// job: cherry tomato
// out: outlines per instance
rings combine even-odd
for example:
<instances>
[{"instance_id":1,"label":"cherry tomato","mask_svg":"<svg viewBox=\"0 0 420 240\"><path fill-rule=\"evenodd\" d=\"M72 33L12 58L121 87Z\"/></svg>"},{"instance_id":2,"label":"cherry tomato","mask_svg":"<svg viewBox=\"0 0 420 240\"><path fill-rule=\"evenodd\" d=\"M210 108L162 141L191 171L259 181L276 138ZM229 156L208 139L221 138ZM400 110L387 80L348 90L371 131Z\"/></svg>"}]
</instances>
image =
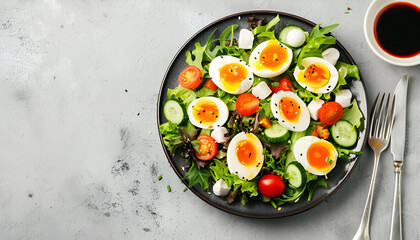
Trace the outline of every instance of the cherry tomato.
<instances>
[{"instance_id":1,"label":"cherry tomato","mask_svg":"<svg viewBox=\"0 0 420 240\"><path fill-rule=\"evenodd\" d=\"M239 113L244 116L249 116L255 113L259 108L259 99L255 96L250 93L245 93L241 95L240 95L237 100L236 103L236 108Z\"/></svg>"},{"instance_id":2,"label":"cherry tomato","mask_svg":"<svg viewBox=\"0 0 420 240\"><path fill-rule=\"evenodd\" d=\"M282 194L285 188L285 185L281 177L277 175L271 174L266 174L260 179L258 184L259 190L264 196L269 197L276 197Z\"/></svg>"},{"instance_id":3,"label":"cherry tomato","mask_svg":"<svg viewBox=\"0 0 420 240\"><path fill-rule=\"evenodd\" d=\"M335 102L328 102L321 107L318 112L318 116L321 122L327 125L331 125L339 121L342 116L343 112L343 108L342 107L339 103Z\"/></svg>"},{"instance_id":4,"label":"cherry tomato","mask_svg":"<svg viewBox=\"0 0 420 240\"><path fill-rule=\"evenodd\" d=\"M200 69L195 66L188 66L181 72L178 79L179 83L182 87L190 89L194 89L198 87L201 84L202 80L202 74L200 70Z\"/></svg>"},{"instance_id":5,"label":"cherry tomato","mask_svg":"<svg viewBox=\"0 0 420 240\"><path fill-rule=\"evenodd\" d=\"M200 141L199 152L195 151L196 156L201 160L206 161L211 159L214 158L217 153L218 149L217 150L217 145L215 141L211 136L204 134L202 134L196 139Z\"/></svg>"},{"instance_id":6,"label":"cherry tomato","mask_svg":"<svg viewBox=\"0 0 420 240\"><path fill-rule=\"evenodd\" d=\"M218 88L210 78L209 80L207 80L203 86L208 88L214 91L217 91Z\"/></svg>"},{"instance_id":7,"label":"cherry tomato","mask_svg":"<svg viewBox=\"0 0 420 240\"><path fill-rule=\"evenodd\" d=\"M270 119L267 117L262 118L259 122L259 124L263 126L265 128L271 128L272 125Z\"/></svg>"},{"instance_id":8,"label":"cherry tomato","mask_svg":"<svg viewBox=\"0 0 420 240\"><path fill-rule=\"evenodd\" d=\"M280 91L292 91L294 88L292 83L286 76L279 81L279 86L274 87L271 85L269 85L269 86L273 93L276 93Z\"/></svg>"}]
</instances>

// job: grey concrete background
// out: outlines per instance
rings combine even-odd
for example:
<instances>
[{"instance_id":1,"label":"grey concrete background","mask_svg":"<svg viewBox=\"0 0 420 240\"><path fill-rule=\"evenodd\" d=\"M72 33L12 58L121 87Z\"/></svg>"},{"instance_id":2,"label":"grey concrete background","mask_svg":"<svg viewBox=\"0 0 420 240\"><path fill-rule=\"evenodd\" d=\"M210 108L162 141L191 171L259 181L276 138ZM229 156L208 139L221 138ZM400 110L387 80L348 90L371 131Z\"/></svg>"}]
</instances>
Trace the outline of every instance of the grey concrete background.
<instances>
[{"instance_id":1,"label":"grey concrete background","mask_svg":"<svg viewBox=\"0 0 420 240\"><path fill-rule=\"evenodd\" d=\"M172 58L185 41L198 30L214 20L236 12L259 9L278 10L295 14L324 25L339 23L339 27L333 33L349 51L358 64L364 79L370 107L378 91L392 91L402 74L412 75L408 97L406 159L403 175L402 204L404 232L405 239L419 239L420 214L418 181L420 164L417 158L420 131L418 126L419 108L420 67L403 68L390 65L382 61L371 52L363 36L363 17L370 1L285 1L281 0L273 1L166 1L158 0L136 1L46 1L1 1L0 8L0 239L351 239L359 224L368 189L373 163L373 155L368 146L350 178L337 193L313 209L291 217L269 220L250 219L227 214L208 205L189 191L183 192L184 188L166 160L158 138L155 118L157 97L162 77ZM371 239L388 239L394 182L391 152L386 151L382 156L378 174L371 223ZM172 188L172 193L165 190L168 183ZM164 176L161 181L156 180L159 175Z\"/></svg>"}]
</instances>

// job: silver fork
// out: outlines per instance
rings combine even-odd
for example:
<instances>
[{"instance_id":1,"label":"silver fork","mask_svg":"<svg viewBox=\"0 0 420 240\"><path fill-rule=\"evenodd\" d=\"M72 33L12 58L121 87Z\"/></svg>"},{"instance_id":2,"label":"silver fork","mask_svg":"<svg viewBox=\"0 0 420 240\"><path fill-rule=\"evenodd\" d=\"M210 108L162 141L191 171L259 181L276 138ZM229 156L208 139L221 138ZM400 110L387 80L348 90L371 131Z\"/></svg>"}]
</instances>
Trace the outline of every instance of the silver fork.
<instances>
[{"instance_id":1,"label":"silver fork","mask_svg":"<svg viewBox=\"0 0 420 240\"><path fill-rule=\"evenodd\" d=\"M373 109L371 113L368 143L374 152L374 164L371 182L370 184L369 191L361 221L360 225L357 232L353 238L353 240L366 240L370 239L369 234L369 229L371 210L374 188L380 155L388 146L392 130L393 122L393 116L395 101L395 96L393 99L391 104L391 100L390 94L386 95L384 92L380 99L380 93L376 97ZM378 103L379 97L380 101Z\"/></svg>"}]
</instances>

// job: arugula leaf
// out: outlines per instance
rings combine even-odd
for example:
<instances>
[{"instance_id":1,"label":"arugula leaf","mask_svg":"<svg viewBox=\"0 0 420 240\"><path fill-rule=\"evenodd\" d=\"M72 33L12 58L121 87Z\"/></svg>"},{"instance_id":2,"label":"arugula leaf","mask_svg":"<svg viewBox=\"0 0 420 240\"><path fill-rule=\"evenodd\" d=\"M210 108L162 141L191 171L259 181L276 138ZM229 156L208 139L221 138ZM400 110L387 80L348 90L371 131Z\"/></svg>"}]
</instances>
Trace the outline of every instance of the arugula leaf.
<instances>
[{"instance_id":1,"label":"arugula leaf","mask_svg":"<svg viewBox=\"0 0 420 240\"><path fill-rule=\"evenodd\" d=\"M207 169L202 169L199 171L193 161L189 170L182 180L189 179L189 188L190 188L198 183L199 184L200 184L202 189L205 190L207 190L209 186L209 178L211 175L210 171Z\"/></svg>"},{"instance_id":2,"label":"arugula leaf","mask_svg":"<svg viewBox=\"0 0 420 240\"><path fill-rule=\"evenodd\" d=\"M361 151L355 151L351 150L338 147L336 147L336 149L338 153L338 158L346 159L350 157L350 154L353 154L358 155L362 153Z\"/></svg>"},{"instance_id":3,"label":"arugula leaf","mask_svg":"<svg viewBox=\"0 0 420 240\"><path fill-rule=\"evenodd\" d=\"M215 46L213 50L211 50L212 44L216 41L218 41L218 39L211 40L213 35L216 31L218 29L215 29L210 35L208 38L207 42L205 45L205 49L203 57L203 62L211 62L217 55L220 50L220 45Z\"/></svg>"},{"instance_id":4,"label":"arugula leaf","mask_svg":"<svg viewBox=\"0 0 420 240\"><path fill-rule=\"evenodd\" d=\"M317 186L321 186L325 188L327 188L327 184L325 180L325 178L318 178L315 180L307 183L308 193L308 201L311 201L313 194L314 191Z\"/></svg>"},{"instance_id":5,"label":"arugula leaf","mask_svg":"<svg viewBox=\"0 0 420 240\"><path fill-rule=\"evenodd\" d=\"M219 41L219 43L221 47L222 48L226 47L226 40L228 39L229 35L233 34L234 30L235 30L240 26L236 24L232 24L234 25L229 26L224 30L220 36ZM229 42L232 43L232 41Z\"/></svg>"},{"instance_id":6,"label":"arugula leaf","mask_svg":"<svg viewBox=\"0 0 420 240\"><path fill-rule=\"evenodd\" d=\"M360 128L363 120L364 122L364 117L359 108L357 102L354 98L351 104L351 105L343 110L343 114L341 119L349 121L352 125L362 131L363 129Z\"/></svg>"},{"instance_id":7,"label":"arugula leaf","mask_svg":"<svg viewBox=\"0 0 420 240\"><path fill-rule=\"evenodd\" d=\"M330 32L340 24L335 24L328 26L324 27L320 29L320 24L317 24L313 29L309 37L312 38L317 38L322 37Z\"/></svg>"},{"instance_id":8,"label":"arugula leaf","mask_svg":"<svg viewBox=\"0 0 420 240\"><path fill-rule=\"evenodd\" d=\"M227 93L220 89L218 89L216 93L216 96L221 100L227 105L229 111L235 111L236 109L236 102L237 96Z\"/></svg>"},{"instance_id":9,"label":"arugula leaf","mask_svg":"<svg viewBox=\"0 0 420 240\"><path fill-rule=\"evenodd\" d=\"M207 73L207 71L203 68L202 63L204 51L205 51L207 46L206 45L202 46L201 46L200 42L198 42L195 44L195 48L192 52L188 51L186 53L186 63L190 65L190 66L193 65L200 69L203 75ZM192 55L194 56L194 60L192 59Z\"/></svg>"},{"instance_id":10,"label":"arugula leaf","mask_svg":"<svg viewBox=\"0 0 420 240\"><path fill-rule=\"evenodd\" d=\"M357 66L355 65L353 65L347 64L343 62L337 61L336 65L334 66L338 69L343 68L347 69L346 70L347 75L343 77L348 78L354 78L358 80L360 80L359 70Z\"/></svg>"},{"instance_id":11,"label":"arugula leaf","mask_svg":"<svg viewBox=\"0 0 420 240\"><path fill-rule=\"evenodd\" d=\"M258 38L266 38L268 40L277 40L277 38L275 36L274 31L269 31L271 32L263 32L257 35Z\"/></svg>"},{"instance_id":12,"label":"arugula leaf","mask_svg":"<svg viewBox=\"0 0 420 240\"><path fill-rule=\"evenodd\" d=\"M273 29L276 24L280 21L279 15L278 15L269 22L267 24L263 26L259 26L253 29L252 28L252 33L255 35L259 34L263 32L267 32Z\"/></svg>"},{"instance_id":13,"label":"arugula leaf","mask_svg":"<svg viewBox=\"0 0 420 240\"><path fill-rule=\"evenodd\" d=\"M327 34L333 29L339 25L335 24L330 26L328 26L321 29L319 24L312 29L312 31L307 40L307 44L303 47L299 55L297 60L297 64L300 69L304 69L302 62L303 59L309 57L322 57L322 53L325 49L331 45L335 44L336 40L334 37L330 36L325 36L325 34Z\"/></svg>"}]
</instances>

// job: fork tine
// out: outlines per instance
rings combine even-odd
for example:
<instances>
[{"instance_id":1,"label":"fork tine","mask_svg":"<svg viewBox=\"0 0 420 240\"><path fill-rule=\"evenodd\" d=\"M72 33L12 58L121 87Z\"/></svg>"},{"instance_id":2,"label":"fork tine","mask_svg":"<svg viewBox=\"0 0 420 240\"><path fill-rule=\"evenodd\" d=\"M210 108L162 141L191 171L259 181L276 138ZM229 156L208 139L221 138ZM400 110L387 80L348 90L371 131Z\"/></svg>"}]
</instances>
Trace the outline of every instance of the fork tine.
<instances>
[{"instance_id":1,"label":"fork tine","mask_svg":"<svg viewBox=\"0 0 420 240\"><path fill-rule=\"evenodd\" d=\"M388 95L386 99L386 104L384 104L384 108L382 109L386 112L384 112L383 121L379 134L380 139L381 138L385 138L386 137L389 126L389 122L390 118L389 119L390 107L390 103L389 105L390 99L390 93L388 93Z\"/></svg>"},{"instance_id":2,"label":"fork tine","mask_svg":"<svg viewBox=\"0 0 420 240\"><path fill-rule=\"evenodd\" d=\"M377 121L377 125L375 127L373 134L374 137L378 138L379 136L379 131L380 127L383 123L383 119L382 121L383 116L382 116L384 111L383 110L383 102L385 97L385 93L383 94L382 95L379 107L379 113L378 113L379 115Z\"/></svg>"},{"instance_id":3,"label":"fork tine","mask_svg":"<svg viewBox=\"0 0 420 240\"><path fill-rule=\"evenodd\" d=\"M377 122L373 120L375 120L375 113L377 109L377 105L380 94L379 92L376 97L373 105L373 110L372 108L370 119L372 120L370 120L371 122L369 132L369 137L372 137L373 135L373 130L375 127L375 123Z\"/></svg>"}]
</instances>

